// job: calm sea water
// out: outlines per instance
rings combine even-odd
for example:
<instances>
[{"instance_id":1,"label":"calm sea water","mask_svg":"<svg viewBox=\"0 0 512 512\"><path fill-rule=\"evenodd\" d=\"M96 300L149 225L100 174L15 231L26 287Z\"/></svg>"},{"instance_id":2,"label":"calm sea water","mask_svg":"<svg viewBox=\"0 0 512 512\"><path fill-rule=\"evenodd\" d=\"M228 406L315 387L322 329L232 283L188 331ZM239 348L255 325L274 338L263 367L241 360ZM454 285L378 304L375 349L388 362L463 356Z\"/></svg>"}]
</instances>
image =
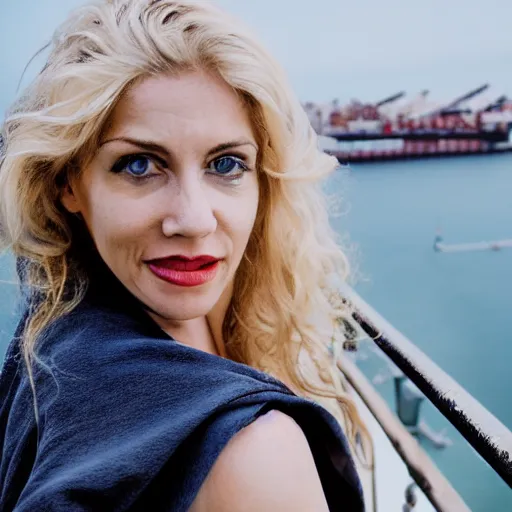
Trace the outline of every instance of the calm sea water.
<instances>
[{"instance_id":1,"label":"calm sea water","mask_svg":"<svg viewBox=\"0 0 512 512\"><path fill-rule=\"evenodd\" d=\"M341 198L344 214L332 220L339 233L349 234L351 242L357 246L355 253L360 279L356 287L364 298L448 372L510 428L512 428L512 403L511 394L512 330L509 323L512 303L512 249L493 252L440 254L433 251L432 246L436 228L441 228L447 242L464 242L512 238L512 154L423 161L354 165L350 171L340 171L329 183L329 191ZM512 511L512 492L433 407L424 403L423 416L434 429L445 429L454 444L443 451L424 446L473 511ZM14 327L16 294L13 285L0 283L0 359ZM12 278L12 262L5 258L0 263L0 282ZM384 365L372 358L360 364L369 375L373 374ZM380 386L383 395L392 402L392 388L390 381Z\"/></svg>"},{"instance_id":2,"label":"calm sea water","mask_svg":"<svg viewBox=\"0 0 512 512\"><path fill-rule=\"evenodd\" d=\"M346 214L334 220L337 230L350 235L351 241L357 244L357 262L362 278L356 288L368 302L457 380L506 425L512 429L512 330L510 324L512 316L512 248L496 252L436 253L432 248L436 228L441 228L446 242L466 242L512 238L512 154L435 160L356 165L347 173L341 173L332 180L331 192L340 190L344 198ZM512 511L512 492L481 458L431 405L423 404L423 418L434 428L445 431L454 444L447 449L437 450L424 446L473 511ZM374 374L385 365L374 357L360 364L369 375ZM392 382L380 386L384 395L392 402Z\"/></svg>"}]
</instances>

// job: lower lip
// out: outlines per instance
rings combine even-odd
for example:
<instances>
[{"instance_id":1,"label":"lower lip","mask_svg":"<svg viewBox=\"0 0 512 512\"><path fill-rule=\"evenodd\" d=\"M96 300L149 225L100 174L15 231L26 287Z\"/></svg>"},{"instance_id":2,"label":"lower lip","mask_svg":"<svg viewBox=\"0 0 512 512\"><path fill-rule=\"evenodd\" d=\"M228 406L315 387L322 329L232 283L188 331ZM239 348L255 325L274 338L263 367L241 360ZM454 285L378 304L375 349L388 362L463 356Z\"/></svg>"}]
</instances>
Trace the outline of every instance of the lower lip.
<instances>
[{"instance_id":1,"label":"lower lip","mask_svg":"<svg viewBox=\"0 0 512 512\"><path fill-rule=\"evenodd\" d=\"M219 260L203 268L193 271L180 271L152 264L148 264L149 269L158 277L163 280L172 284L184 287L193 287L205 284L213 280L216 276L219 265Z\"/></svg>"}]
</instances>

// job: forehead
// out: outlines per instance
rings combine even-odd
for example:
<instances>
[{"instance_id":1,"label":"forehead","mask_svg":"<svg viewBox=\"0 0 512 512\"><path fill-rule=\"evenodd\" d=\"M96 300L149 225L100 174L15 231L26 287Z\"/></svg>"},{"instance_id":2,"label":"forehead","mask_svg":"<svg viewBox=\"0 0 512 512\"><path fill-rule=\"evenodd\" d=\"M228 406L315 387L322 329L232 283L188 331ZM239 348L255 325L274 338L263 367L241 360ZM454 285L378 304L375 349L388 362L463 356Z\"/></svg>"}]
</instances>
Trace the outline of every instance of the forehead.
<instances>
[{"instance_id":1,"label":"forehead","mask_svg":"<svg viewBox=\"0 0 512 512\"><path fill-rule=\"evenodd\" d=\"M171 136L175 140L180 140L189 135L205 140L210 139L214 143L221 139L230 139L242 136L253 138L252 129L247 109L238 95L229 85L216 75L200 71L196 71L176 76L161 75L147 78L133 86L124 94L114 110L108 130L108 135L129 134L160 139Z\"/></svg>"}]
</instances>

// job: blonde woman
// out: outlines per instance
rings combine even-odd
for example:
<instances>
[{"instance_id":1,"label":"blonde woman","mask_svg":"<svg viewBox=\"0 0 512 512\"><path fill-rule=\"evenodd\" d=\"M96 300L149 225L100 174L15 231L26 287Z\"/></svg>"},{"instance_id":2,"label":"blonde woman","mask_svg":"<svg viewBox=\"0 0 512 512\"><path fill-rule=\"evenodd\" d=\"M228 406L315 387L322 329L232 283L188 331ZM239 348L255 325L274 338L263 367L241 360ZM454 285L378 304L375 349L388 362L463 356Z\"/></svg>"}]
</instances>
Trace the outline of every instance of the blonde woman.
<instances>
[{"instance_id":1,"label":"blonde woman","mask_svg":"<svg viewBox=\"0 0 512 512\"><path fill-rule=\"evenodd\" d=\"M316 138L279 67L238 22L205 2L121 0L90 4L74 13L56 32L45 68L12 108L3 126L0 177L0 227L3 244L15 254L26 311L7 355L0 383L0 437L3 449L0 470L0 509L32 512L40 510L290 511L363 510L362 492L350 452L363 430L352 402L345 396L332 355L332 332L320 318L338 319L344 313L331 297L329 275L347 276L346 259L334 240L318 183L337 163L317 150Z\"/></svg>"}]
</instances>

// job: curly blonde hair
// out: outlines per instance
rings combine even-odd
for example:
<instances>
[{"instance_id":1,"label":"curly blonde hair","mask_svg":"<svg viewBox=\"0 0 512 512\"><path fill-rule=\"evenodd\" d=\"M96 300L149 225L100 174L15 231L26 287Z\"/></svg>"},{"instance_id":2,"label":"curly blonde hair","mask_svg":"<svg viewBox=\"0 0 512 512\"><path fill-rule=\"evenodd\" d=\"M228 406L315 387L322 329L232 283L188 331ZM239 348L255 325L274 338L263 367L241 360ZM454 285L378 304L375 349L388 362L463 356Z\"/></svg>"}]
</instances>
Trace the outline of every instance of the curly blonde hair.
<instances>
[{"instance_id":1,"label":"curly blonde hair","mask_svg":"<svg viewBox=\"0 0 512 512\"><path fill-rule=\"evenodd\" d=\"M77 252L71 251L74 233L59 200L63 185L93 151L120 96L137 80L163 73L174 74L197 69L214 71L241 96L250 112L259 145L258 172L261 195L256 221L243 259L236 273L233 297L222 328L229 358L259 368L286 382L295 392L319 402L342 420L349 439L355 444L356 435L366 431L343 385L332 352L333 327L349 314L332 297L329 276L336 274L344 279L350 274L347 259L329 225L326 203L320 180L337 167L337 161L318 150L317 139L303 109L289 87L283 71L240 23L208 3L188 0L115 0L90 4L74 12L56 32L50 45L51 51L45 67L9 112L2 131L3 149L0 158L0 233L2 244L26 263L26 284L41 297L30 316L22 340L23 352L33 387L31 366L36 359L36 340L49 323L71 311L82 300L88 277L80 272Z\"/></svg>"}]
</instances>

